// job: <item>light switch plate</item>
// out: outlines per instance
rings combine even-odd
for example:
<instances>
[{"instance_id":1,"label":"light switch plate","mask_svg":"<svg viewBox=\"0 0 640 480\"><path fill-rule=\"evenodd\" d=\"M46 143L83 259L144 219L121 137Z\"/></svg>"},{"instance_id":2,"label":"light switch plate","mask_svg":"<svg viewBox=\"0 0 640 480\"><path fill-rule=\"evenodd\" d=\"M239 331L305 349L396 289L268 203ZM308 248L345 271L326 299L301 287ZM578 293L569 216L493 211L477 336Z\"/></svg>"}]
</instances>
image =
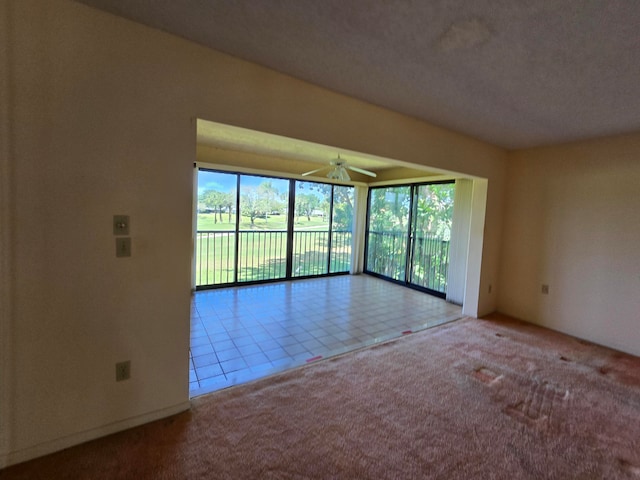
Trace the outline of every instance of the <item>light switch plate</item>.
<instances>
[{"instance_id":1,"label":"light switch plate","mask_svg":"<svg viewBox=\"0 0 640 480\"><path fill-rule=\"evenodd\" d=\"M129 235L130 229L130 217L127 215L113 215L113 235Z\"/></svg>"},{"instance_id":2,"label":"light switch plate","mask_svg":"<svg viewBox=\"0 0 640 480\"><path fill-rule=\"evenodd\" d=\"M131 364L130 359L126 361L116 363L115 367L116 371L116 381L121 381L130 379L131 373Z\"/></svg>"},{"instance_id":3,"label":"light switch plate","mask_svg":"<svg viewBox=\"0 0 640 480\"><path fill-rule=\"evenodd\" d=\"M116 238L116 257L131 257L131 238L129 237L124 238Z\"/></svg>"}]
</instances>

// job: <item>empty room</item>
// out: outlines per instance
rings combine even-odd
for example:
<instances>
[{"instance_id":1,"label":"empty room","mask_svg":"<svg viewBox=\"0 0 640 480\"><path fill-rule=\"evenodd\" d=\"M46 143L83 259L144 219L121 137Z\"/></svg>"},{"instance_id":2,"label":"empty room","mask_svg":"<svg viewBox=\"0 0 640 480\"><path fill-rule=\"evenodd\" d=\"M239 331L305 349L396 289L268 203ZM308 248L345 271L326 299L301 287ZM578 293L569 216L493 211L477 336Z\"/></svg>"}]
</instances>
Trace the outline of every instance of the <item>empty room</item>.
<instances>
[{"instance_id":1,"label":"empty room","mask_svg":"<svg viewBox=\"0 0 640 480\"><path fill-rule=\"evenodd\" d=\"M245 382L455 320L463 315L472 203L473 179L402 164L393 160L198 119L195 198L196 210L191 319L189 384L192 397Z\"/></svg>"},{"instance_id":2,"label":"empty room","mask_svg":"<svg viewBox=\"0 0 640 480\"><path fill-rule=\"evenodd\" d=\"M603 2L383 2L293 1L4 0L0 12L0 478L640 478L640 145L640 5L630 0Z\"/></svg>"}]
</instances>

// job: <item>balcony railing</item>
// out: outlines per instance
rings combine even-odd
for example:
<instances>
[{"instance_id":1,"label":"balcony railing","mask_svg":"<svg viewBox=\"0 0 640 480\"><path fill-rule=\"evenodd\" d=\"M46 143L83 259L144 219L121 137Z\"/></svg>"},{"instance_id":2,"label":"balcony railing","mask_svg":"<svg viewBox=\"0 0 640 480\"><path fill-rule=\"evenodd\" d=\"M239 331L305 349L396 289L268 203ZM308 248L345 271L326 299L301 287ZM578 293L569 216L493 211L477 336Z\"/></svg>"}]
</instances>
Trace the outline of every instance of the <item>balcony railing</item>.
<instances>
[{"instance_id":1,"label":"balcony railing","mask_svg":"<svg viewBox=\"0 0 640 480\"><path fill-rule=\"evenodd\" d=\"M235 250L236 234L235 230L227 230L223 231L198 231L196 238L196 286L225 284L235 282Z\"/></svg>"},{"instance_id":2,"label":"balcony railing","mask_svg":"<svg viewBox=\"0 0 640 480\"><path fill-rule=\"evenodd\" d=\"M446 293L447 285L447 276L449 264L449 253L450 241L433 236L415 236L413 240L414 244L412 258L412 267L410 283L424 287L442 293Z\"/></svg>"},{"instance_id":3,"label":"balcony railing","mask_svg":"<svg viewBox=\"0 0 640 480\"><path fill-rule=\"evenodd\" d=\"M241 231L237 233L233 230L216 230L214 231L198 231L196 239L196 286L203 286L229 284L240 282L281 279L286 278L287 232L280 230L263 230ZM350 266L351 248L351 232L333 230L331 240L330 264L329 260L329 231L294 231L293 246L292 277L310 276L349 271ZM236 262L236 237L238 242L238 258Z\"/></svg>"},{"instance_id":4,"label":"balcony railing","mask_svg":"<svg viewBox=\"0 0 640 480\"><path fill-rule=\"evenodd\" d=\"M406 232L369 231L367 257L367 271L401 281L408 279L409 283L442 293L446 293L449 258L449 241L433 236L423 236L417 235L412 238L413 244L413 251L409 264L410 272L406 276L408 244L408 236Z\"/></svg>"}]
</instances>

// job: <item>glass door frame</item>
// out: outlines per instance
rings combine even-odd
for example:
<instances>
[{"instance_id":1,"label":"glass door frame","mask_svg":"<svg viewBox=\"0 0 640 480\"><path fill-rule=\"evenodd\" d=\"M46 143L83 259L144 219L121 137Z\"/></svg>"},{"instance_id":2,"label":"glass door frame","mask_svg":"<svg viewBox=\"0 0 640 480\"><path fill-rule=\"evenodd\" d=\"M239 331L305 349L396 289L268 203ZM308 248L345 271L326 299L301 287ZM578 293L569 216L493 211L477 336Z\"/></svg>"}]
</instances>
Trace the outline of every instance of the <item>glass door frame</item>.
<instances>
[{"instance_id":1,"label":"glass door frame","mask_svg":"<svg viewBox=\"0 0 640 480\"><path fill-rule=\"evenodd\" d=\"M364 264L363 273L379 278L441 298L446 298L446 292L442 292L410 282L413 265L413 259L415 255L415 221L417 209L417 197L419 188L423 186L449 184L455 184L455 180L438 180L436 181L430 181L406 184L398 184L370 187L367 196L367 202L364 255ZM370 220L371 220L371 199L373 190L396 187L410 187L410 194L409 192L410 204L407 216L407 229L406 233L407 243L407 249L405 261L404 278L400 280L372 271L368 270L369 256Z\"/></svg>"}]
</instances>

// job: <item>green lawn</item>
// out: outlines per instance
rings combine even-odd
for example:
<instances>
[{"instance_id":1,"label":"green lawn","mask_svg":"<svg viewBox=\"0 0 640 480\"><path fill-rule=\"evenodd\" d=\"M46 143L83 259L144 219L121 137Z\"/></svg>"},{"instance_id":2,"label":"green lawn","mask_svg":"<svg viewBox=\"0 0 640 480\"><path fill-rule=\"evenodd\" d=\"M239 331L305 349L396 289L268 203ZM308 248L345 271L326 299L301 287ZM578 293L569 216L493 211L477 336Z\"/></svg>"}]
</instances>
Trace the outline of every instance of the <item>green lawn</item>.
<instances>
[{"instance_id":1,"label":"green lawn","mask_svg":"<svg viewBox=\"0 0 640 480\"><path fill-rule=\"evenodd\" d=\"M203 231L204 230L235 230L235 224L236 220L235 215L222 214L222 222L218 214L203 214L199 213L197 219L197 230ZM253 230L286 230L286 226L287 215L269 215L268 218L261 217L254 220L254 226ZM319 217L310 217L310 221L305 217L300 217L295 219L294 228L296 230L311 228L326 227L328 230L328 222ZM251 230L251 223L249 217L243 216L240 222L240 230Z\"/></svg>"},{"instance_id":2,"label":"green lawn","mask_svg":"<svg viewBox=\"0 0 640 480\"><path fill-rule=\"evenodd\" d=\"M284 278L286 274L286 231L271 232L255 230L240 233L238 271L238 281L249 281ZM208 234L200 234L197 239L196 250L196 285L206 285L230 283L234 282L235 254L235 233L214 233ZM303 276L327 273L327 241L328 232L322 230L312 231L305 233L301 232L294 235L293 276ZM334 246L331 259L331 272L348 271L351 251L350 244L351 233L334 233Z\"/></svg>"}]
</instances>

